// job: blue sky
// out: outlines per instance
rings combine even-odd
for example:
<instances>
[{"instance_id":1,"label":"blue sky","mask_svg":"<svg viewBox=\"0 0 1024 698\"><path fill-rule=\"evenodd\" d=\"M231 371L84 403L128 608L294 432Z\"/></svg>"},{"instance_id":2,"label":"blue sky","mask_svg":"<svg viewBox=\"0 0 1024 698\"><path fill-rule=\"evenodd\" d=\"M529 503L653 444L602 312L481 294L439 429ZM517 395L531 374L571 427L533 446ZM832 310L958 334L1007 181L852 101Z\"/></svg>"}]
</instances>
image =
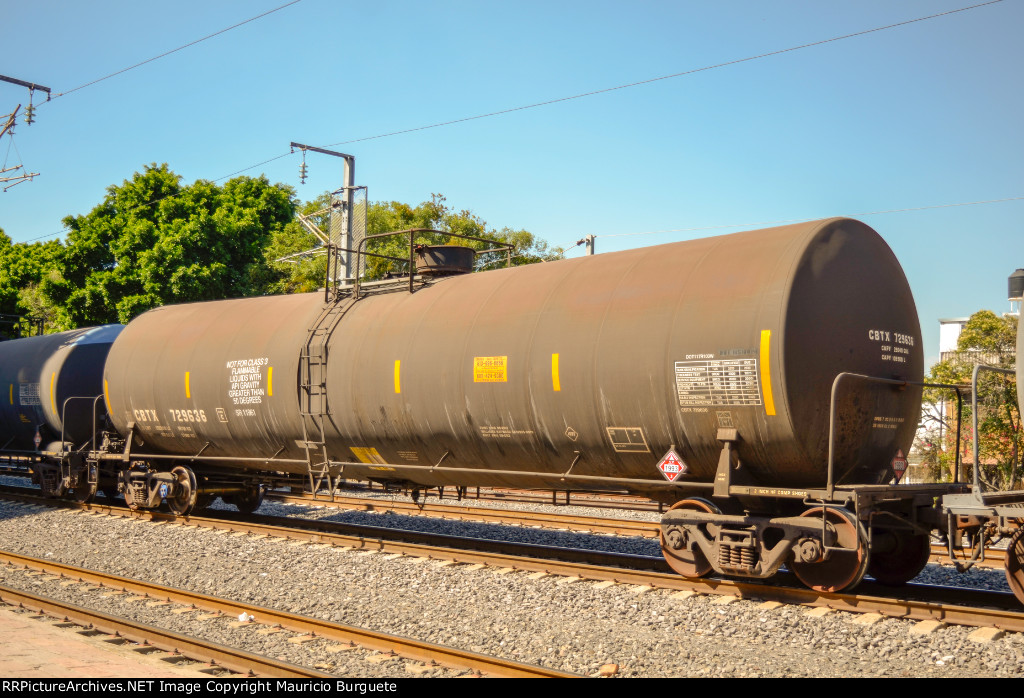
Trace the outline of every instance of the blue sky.
<instances>
[{"instance_id":1,"label":"blue sky","mask_svg":"<svg viewBox=\"0 0 1024 698\"><path fill-rule=\"evenodd\" d=\"M417 203L441 192L455 208L469 208L495 227L525 228L554 245L569 246L586 234L596 234L598 252L671 242L801 219L853 214L874 227L888 241L907 272L918 305L929 363L937 358L938 318L964 316L982 308L1006 311L1006 279L1024 259L1024 133L1021 127L1024 0L1012 0L803 49L545 106L385 138L358 139L542 102L747 58L969 6L970 0L635 2L349 2L306 0L151 63L72 92L75 88L285 4L286 0L179 2L5 0L0 21L0 73L68 93L38 107L36 124L18 124L13 141L0 139L0 159L41 175L0 194L0 227L15 241L60 237L63 216L88 213L106 191L151 162L166 163L188 183L242 173L292 185L303 200L341 185L340 160L309 154L310 179L299 184L299 154L285 156L292 140L355 154L357 182L368 186L371 199ZM27 90L0 82L0 115L27 101ZM1010 201L964 206L952 204L1017 198Z\"/></svg>"}]
</instances>

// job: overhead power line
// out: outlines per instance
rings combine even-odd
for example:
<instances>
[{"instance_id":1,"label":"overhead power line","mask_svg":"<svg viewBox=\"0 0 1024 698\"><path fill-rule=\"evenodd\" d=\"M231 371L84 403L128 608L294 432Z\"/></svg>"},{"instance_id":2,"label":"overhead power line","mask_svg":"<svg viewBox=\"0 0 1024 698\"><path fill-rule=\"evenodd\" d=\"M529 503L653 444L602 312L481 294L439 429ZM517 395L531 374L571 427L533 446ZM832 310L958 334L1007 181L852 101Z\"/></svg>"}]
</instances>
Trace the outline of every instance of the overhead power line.
<instances>
[{"instance_id":1,"label":"overhead power line","mask_svg":"<svg viewBox=\"0 0 1024 698\"><path fill-rule=\"evenodd\" d=\"M93 85L175 53L237 28L301 2L303 0L292 0L290 2L238 23L171 50L115 72L53 96L54 99L64 96Z\"/></svg>"},{"instance_id":2,"label":"overhead power line","mask_svg":"<svg viewBox=\"0 0 1024 698\"><path fill-rule=\"evenodd\" d=\"M697 232L736 228L757 228L761 227L805 222L816 220L821 217L803 217L777 220L718 225L633 232L627 233L593 234L593 237L602 238L627 237L635 236L687 232ZM998 203L1024 200L1024 196L1017 196L1005 198L912 207L843 214L846 217L856 218L877 215L938 209L956 207ZM571 249L583 244L586 240L580 240L567 249Z\"/></svg>"},{"instance_id":3,"label":"overhead power line","mask_svg":"<svg viewBox=\"0 0 1024 698\"><path fill-rule=\"evenodd\" d=\"M377 139L456 124L540 107L606 93L747 62L835 42L942 17L999 3L1004 0L990 0L982 3L865 30L747 57L644 80L579 94L443 122L328 144L321 147L329 147ZM284 5L153 58L55 96L55 98L83 88L158 59L165 56L295 4L302 0L293 0ZM217 182L291 155L289 150L211 181ZM26 241L31 242L63 234L62 232L40 236ZM164 199L158 199L139 206L155 205Z\"/></svg>"},{"instance_id":4,"label":"overhead power line","mask_svg":"<svg viewBox=\"0 0 1024 698\"><path fill-rule=\"evenodd\" d=\"M607 93L730 66L783 54L912 24L999 3L1004 0L989 0L989 1L961 8L852 33L820 40L800 45L701 67L671 74L573 95L452 120L329 144L324 147L330 147L372 140L502 115Z\"/></svg>"},{"instance_id":5,"label":"overhead power line","mask_svg":"<svg viewBox=\"0 0 1024 698\"><path fill-rule=\"evenodd\" d=\"M978 4L839 36L778 50L649 79L579 94L477 115L416 127L328 144L322 147L330 147L371 140L420 131L491 117L606 93L729 66L847 39L908 25L1003 2L1003 0L990 0ZM290 152L281 154L234 172L231 176L242 173L291 154Z\"/></svg>"}]
</instances>

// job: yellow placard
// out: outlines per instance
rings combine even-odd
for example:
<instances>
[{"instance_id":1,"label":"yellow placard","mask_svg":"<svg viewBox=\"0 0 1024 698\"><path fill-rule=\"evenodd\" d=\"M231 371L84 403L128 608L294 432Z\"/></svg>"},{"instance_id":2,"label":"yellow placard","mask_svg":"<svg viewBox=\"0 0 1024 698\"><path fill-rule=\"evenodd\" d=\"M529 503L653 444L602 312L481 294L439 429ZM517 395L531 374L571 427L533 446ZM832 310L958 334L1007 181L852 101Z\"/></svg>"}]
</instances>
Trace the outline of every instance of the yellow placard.
<instances>
[{"instance_id":1,"label":"yellow placard","mask_svg":"<svg viewBox=\"0 0 1024 698\"><path fill-rule=\"evenodd\" d=\"M357 459L361 462L367 464L386 464L387 461L380 455L376 448L370 447L350 447L350 449Z\"/></svg>"},{"instance_id":2,"label":"yellow placard","mask_svg":"<svg viewBox=\"0 0 1024 698\"><path fill-rule=\"evenodd\" d=\"M474 370L473 372L474 382L507 382L507 356L493 356L491 357L474 357Z\"/></svg>"}]
</instances>

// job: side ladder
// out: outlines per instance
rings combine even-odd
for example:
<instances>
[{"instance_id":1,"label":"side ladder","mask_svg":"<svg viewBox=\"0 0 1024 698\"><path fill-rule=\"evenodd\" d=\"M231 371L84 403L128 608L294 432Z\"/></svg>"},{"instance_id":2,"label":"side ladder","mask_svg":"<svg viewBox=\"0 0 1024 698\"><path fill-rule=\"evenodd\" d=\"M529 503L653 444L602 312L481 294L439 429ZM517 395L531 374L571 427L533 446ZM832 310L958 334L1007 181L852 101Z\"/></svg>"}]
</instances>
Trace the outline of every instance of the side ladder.
<instances>
[{"instance_id":1,"label":"side ladder","mask_svg":"<svg viewBox=\"0 0 1024 698\"><path fill-rule=\"evenodd\" d=\"M327 387L328 347L331 336L343 317L356 301L351 297L344 297L325 306L308 332L306 341L301 350L299 363L300 401L300 413L302 417L304 446L307 460L307 478L315 499L322 484L326 483L333 499L336 486L336 475L330 471L330 461L326 446L326 425L331 416Z\"/></svg>"}]
</instances>

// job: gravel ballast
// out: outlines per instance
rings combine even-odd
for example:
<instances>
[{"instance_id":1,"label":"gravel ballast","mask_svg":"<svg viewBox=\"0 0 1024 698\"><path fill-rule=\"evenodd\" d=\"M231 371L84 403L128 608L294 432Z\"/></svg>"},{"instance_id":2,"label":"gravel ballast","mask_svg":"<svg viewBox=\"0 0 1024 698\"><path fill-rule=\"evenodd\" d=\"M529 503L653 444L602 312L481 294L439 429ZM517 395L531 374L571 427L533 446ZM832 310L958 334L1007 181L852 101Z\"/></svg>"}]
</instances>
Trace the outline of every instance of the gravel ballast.
<instances>
[{"instance_id":1,"label":"gravel ballast","mask_svg":"<svg viewBox=\"0 0 1024 698\"><path fill-rule=\"evenodd\" d=\"M817 618L801 607L697 595L683 599L664 591L639 592L634 588L546 577L387 555L220 534L197 528L34 508L0 502L0 547L16 552L348 624L592 676L604 665L618 664L618 676L943 676L947 677L1014 676L1024 671L1024 637L1013 632L986 643L969 639L973 629L949 626L927 635L913 634L916 623L890 618L865 626L860 615L835 612ZM195 614L179 614L75 586L64 586L0 566L0 583L128 616L183 633L190 633L349 676L455 676L444 669L423 670L400 658L369 662L364 651L331 652L324 641L290 644L285 633L257 634L255 625L231 629L229 619L198 621ZM368 518L371 523L400 522L404 527L444 525L451 534L468 524L415 517L335 511L265 503L259 513L309 513L322 518ZM647 540L470 524L518 532L536 543L550 534L571 537L578 548L580 537L625 553L653 545ZM959 577L972 580L972 586L994 586L1002 571L979 571Z\"/></svg>"}]
</instances>

